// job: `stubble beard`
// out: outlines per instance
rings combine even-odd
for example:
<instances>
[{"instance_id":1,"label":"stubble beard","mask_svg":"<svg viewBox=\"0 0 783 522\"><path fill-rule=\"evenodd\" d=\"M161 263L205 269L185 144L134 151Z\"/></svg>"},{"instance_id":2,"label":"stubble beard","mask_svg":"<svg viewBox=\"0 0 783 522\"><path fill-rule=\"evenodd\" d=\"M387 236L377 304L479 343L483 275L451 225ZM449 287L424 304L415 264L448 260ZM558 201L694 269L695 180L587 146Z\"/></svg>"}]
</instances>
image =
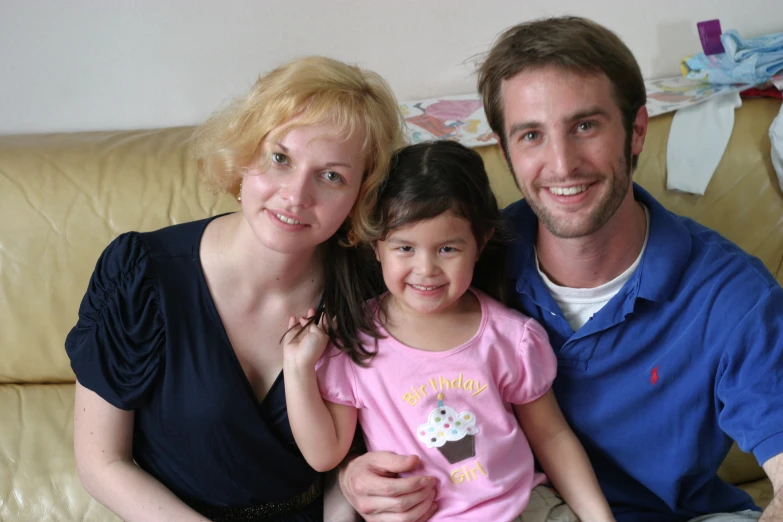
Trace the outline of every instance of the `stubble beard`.
<instances>
[{"instance_id":1,"label":"stubble beard","mask_svg":"<svg viewBox=\"0 0 783 522\"><path fill-rule=\"evenodd\" d=\"M523 195L540 222L550 234L558 238L566 239L583 237L594 233L601 229L612 217L618 210L627 194L631 180L631 174L626 156L620 157L611 173L585 176L586 179L597 180L611 180L608 193L602 196L600 200L595 202L588 215L581 219L575 220L555 216L536 194L529 194L524 185L520 186ZM568 178L568 183L579 182L579 178ZM626 175L615 175L622 172Z\"/></svg>"}]
</instances>

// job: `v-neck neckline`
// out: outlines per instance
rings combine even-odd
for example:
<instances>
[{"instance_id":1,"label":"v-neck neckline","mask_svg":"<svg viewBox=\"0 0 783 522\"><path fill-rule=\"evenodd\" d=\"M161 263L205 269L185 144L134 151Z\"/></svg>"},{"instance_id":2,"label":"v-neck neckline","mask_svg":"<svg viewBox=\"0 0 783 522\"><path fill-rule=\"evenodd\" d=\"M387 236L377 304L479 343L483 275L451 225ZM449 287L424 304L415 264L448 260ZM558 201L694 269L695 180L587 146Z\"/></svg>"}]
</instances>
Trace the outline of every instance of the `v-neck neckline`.
<instances>
[{"instance_id":1,"label":"v-neck neckline","mask_svg":"<svg viewBox=\"0 0 783 522\"><path fill-rule=\"evenodd\" d=\"M213 220L229 214L225 213L208 219L201 230L199 240L196 246L195 258L199 266L200 280L199 282L207 296L207 306L217 329L224 343L224 347L229 353L236 371L238 372L247 396L256 406L259 412L263 410L265 405L268 401L269 397L278 392L283 380L283 373L282 368L262 399L258 399L250 381L242 366L234 347L230 340L225 326L221 318L216 305L207 281L201 257L201 246L206 229Z\"/></svg>"}]
</instances>

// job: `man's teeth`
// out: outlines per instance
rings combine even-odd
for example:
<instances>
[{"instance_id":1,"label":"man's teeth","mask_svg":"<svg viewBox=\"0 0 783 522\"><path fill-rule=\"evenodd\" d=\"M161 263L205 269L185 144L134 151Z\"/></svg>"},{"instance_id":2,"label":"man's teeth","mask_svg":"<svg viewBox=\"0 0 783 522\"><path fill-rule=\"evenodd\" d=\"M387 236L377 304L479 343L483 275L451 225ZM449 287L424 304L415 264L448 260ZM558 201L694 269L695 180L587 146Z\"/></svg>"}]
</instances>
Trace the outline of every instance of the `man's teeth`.
<instances>
[{"instance_id":1,"label":"man's teeth","mask_svg":"<svg viewBox=\"0 0 783 522\"><path fill-rule=\"evenodd\" d=\"M574 195L583 192L587 189L587 185L577 185L579 186L565 187L549 187L549 191L555 195L561 195L559 196L568 195Z\"/></svg>"},{"instance_id":2,"label":"man's teeth","mask_svg":"<svg viewBox=\"0 0 783 522\"><path fill-rule=\"evenodd\" d=\"M416 289L422 291L428 291L433 290L438 288L440 286L425 286L412 284L411 286Z\"/></svg>"},{"instance_id":3,"label":"man's teeth","mask_svg":"<svg viewBox=\"0 0 783 522\"><path fill-rule=\"evenodd\" d=\"M281 221L285 223L293 225L298 225L303 223L300 222L282 215L275 213L276 217Z\"/></svg>"}]
</instances>

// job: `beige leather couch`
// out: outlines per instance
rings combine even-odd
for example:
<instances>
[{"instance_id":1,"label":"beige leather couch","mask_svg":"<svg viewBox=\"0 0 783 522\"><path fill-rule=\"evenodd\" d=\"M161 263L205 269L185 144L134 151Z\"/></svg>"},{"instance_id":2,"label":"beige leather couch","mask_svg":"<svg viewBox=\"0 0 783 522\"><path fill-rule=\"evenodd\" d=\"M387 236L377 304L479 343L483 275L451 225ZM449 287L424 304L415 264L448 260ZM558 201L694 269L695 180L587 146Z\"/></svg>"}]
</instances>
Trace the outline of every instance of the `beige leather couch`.
<instances>
[{"instance_id":1,"label":"beige leather couch","mask_svg":"<svg viewBox=\"0 0 783 522\"><path fill-rule=\"evenodd\" d=\"M72 448L73 375L62 345L67 332L76 321L78 306L100 251L119 233L129 230L149 230L238 208L228 196L217 196L199 185L195 166L186 153L186 143L192 128L172 128L164 130L0 137L0 521L102 521L117 520L84 492L76 474ZM779 281L783 281L783 200L770 163L767 130L780 105L778 101L747 101L737 114L734 135L718 171L703 198L665 191L665 149L671 115L653 119L636 179L667 206L711 226L763 260ZM747 484L762 505L769 501L772 489L755 462L736 453L728 460L721 473L734 482ZM519 196L496 146L481 148L500 201L504 206Z\"/></svg>"}]
</instances>

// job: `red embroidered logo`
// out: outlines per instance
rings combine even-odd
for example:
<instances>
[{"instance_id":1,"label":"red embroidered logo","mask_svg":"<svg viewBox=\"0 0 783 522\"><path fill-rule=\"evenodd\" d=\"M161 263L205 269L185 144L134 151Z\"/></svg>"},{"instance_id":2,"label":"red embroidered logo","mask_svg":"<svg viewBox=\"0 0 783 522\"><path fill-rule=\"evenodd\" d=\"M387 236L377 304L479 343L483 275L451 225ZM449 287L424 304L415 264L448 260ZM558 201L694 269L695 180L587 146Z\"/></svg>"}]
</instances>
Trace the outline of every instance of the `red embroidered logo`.
<instances>
[{"instance_id":1,"label":"red embroidered logo","mask_svg":"<svg viewBox=\"0 0 783 522\"><path fill-rule=\"evenodd\" d=\"M659 375L658 371L659 367L656 367L652 369L650 380L651 384L655 385L658 381L659 379Z\"/></svg>"}]
</instances>

